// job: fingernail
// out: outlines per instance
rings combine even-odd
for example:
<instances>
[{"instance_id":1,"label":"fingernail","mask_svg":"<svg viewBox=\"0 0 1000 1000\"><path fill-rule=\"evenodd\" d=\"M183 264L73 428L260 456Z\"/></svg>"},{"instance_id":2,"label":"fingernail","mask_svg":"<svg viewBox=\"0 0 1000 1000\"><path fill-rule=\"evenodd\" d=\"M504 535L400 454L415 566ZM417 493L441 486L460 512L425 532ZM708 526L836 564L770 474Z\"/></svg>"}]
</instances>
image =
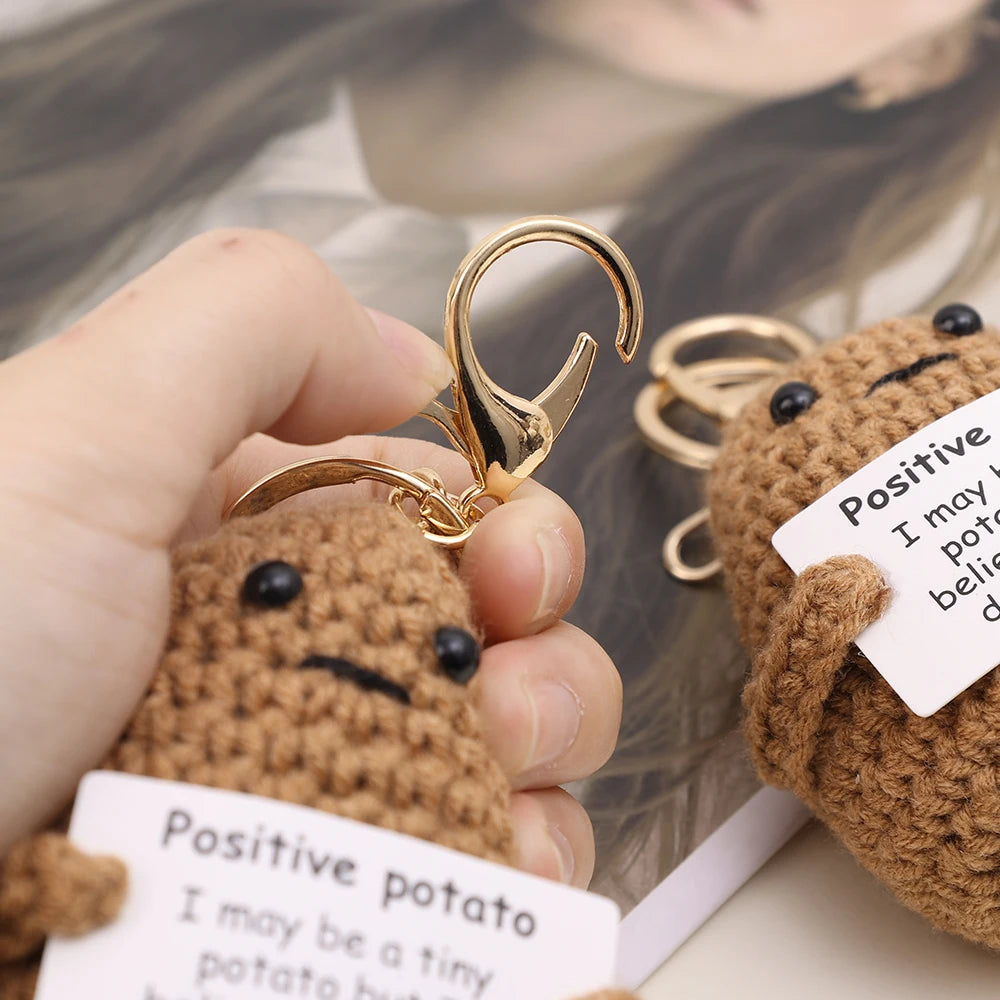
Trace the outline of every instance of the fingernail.
<instances>
[{"instance_id":1,"label":"fingernail","mask_svg":"<svg viewBox=\"0 0 1000 1000\"><path fill-rule=\"evenodd\" d=\"M576 863L570 842L563 832L554 824L545 823L540 815L537 820L519 826L518 835L519 866L540 876L567 884L571 884L575 871Z\"/></svg>"},{"instance_id":2,"label":"fingernail","mask_svg":"<svg viewBox=\"0 0 1000 1000\"><path fill-rule=\"evenodd\" d=\"M559 875L559 880L565 884L571 884L575 870L575 858L569 840L556 825L549 825L548 831L557 859Z\"/></svg>"},{"instance_id":3,"label":"fingernail","mask_svg":"<svg viewBox=\"0 0 1000 1000\"><path fill-rule=\"evenodd\" d=\"M551 617L560 609L571 583L573 571L573 559L567 540L558 528L547 527L538 529L536 535L536 543L541 554L543 574L543 587L533 621L539 622Z\"/></svg>"},{"instance_id":4,"label":"fingernail","mask_svg":"<svg viewBox=\"0 0 1000 1000\"><path fill-rule=\"evenodd\" d=\"M406 371L430 385L436 395L449 385L453 376L453 369L447 354L438 344L408 323L375 309L367 308L368 313L380 337L393 353Z\"/></svg>"},{"instance_id":5,"label":"fingernail","mask_svg":"<svg viewBox=\"0 0 1000 1000\"><path fill-rule=\"evenodd\" d=\"M583 712L583 705L576 693L563 683L543 680L527 686L526 694L532 707L534 724L532 745L524 771L529 772L547 767L561 759L575 743L580 729Z\"/></svg>"}]
</instances>

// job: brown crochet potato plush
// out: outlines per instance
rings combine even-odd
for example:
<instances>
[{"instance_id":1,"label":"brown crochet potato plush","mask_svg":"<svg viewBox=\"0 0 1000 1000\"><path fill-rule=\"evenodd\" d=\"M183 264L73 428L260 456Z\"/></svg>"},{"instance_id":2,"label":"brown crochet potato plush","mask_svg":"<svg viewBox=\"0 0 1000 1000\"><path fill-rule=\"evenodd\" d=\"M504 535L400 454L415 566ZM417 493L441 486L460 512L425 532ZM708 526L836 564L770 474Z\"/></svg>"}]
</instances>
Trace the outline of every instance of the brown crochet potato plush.
<instances>
[{"instance_id":1,"label":"brown crochet potato plush","mask_svg":"<svg viewBox=\"0 0 1000 1000\"><path fill-rule=\"evenodd\" d=\"M449 559L391 507L371 504L365 506L286 510L229 522L214 537L179 548L174 560L172 619L163 658L135 715L103 766L114 770L258 794L382 826L498 862L514 862L508 783L483 742L469 687L481 654L468 596ZM76 850L58 829L20 842L0 865L0 1000L31 1000L40 950L47 934L78 935L113 920L127 892L127 873L116 859L90 857ZM604 1000L626 995L608 992Z\"/></svg>"},{"instance_id":2,"label":"brown crochet potato plush","mask_svg":"<svg viewBox=\"0 0 1000 1000\"><path fill-rule=\"evenodd\" d=\"M858 556L833 557L795 576L770 544L776 529L864 465L930 422L1000 387L1000 336L967 307L952 305L933 317L890 320L840 340L790 367L777 388L773 382L725 429L722 449L709 481L711 524L743 640L752 653L752 672L745 690L746 733L758 769L766 782L792 789L899 898L938 927L1000 949L1000 672L996 669L928 719L914 716L852 643L880 615L890 597L878 567Z\"/></svg>"}]
</instances>

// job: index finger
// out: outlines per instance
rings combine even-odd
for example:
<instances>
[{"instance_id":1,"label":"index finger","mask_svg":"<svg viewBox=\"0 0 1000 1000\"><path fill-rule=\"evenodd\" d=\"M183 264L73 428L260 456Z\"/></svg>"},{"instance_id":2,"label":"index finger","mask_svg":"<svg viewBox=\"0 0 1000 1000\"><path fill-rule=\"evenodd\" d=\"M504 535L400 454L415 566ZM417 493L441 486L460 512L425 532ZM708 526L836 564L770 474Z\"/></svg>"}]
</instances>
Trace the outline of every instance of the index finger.
<instances>
[{"instance_id":1,"label":"index finger","mask_svg":"<svg viewBox=\"0 0 1000 1000\"><path fill-rule=\"evenodd\" d=\"M0 365L0 446L8 463L15 455L18 477L28 490L86 496L92 522L157 545L169 542L208 472L253 431L265 430L284 439L306 443L393 426L413 414L448 383L451 369L441 348L405 324L364 311L310 249L276 233L236 230L210 233L190 241L57 338Z\"/></svg>"},{"instance_id":2,"label":"index finger","mask_svg":"<svg viewBox=\"0 0 1000 1000\"><path fill-rule=\"evenodd\" d=\"M440 349L407 325L371 319L306 247L273 234L239 231L211 234L188 243L58 338L0 364L0 562L4 568L0 620L5 649L0 702L0 763L19 776L0 798L0 851L67 801L81 774L102 759L145 687L161 651L169 609L169 547L211 469L255 429L306 442L391 425L415 412L449 376L447 361Z\"/></svg>"}]
</instances>

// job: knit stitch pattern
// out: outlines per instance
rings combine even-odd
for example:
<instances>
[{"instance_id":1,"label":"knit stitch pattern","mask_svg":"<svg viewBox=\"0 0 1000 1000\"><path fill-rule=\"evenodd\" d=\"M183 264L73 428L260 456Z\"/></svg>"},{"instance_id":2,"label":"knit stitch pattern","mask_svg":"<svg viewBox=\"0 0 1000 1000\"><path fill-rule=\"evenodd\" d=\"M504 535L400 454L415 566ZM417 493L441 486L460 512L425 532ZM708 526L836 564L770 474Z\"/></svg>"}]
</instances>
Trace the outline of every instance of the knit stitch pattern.
<instances>
[{"instance_id":1,"label":"knit stitch pattern","mask_svg":"<svg viewBox=\"0 0 1000 1000\"><path fill-rule=\"evenodd\" d=\"M433 639L438 628L452 626L475 632L468 595L448 556L428 543L406 519L386 505L278 510L256 518L233 520L211 538L181 547L174 558L172 620L163 658L136 713L104 765L110 769L262 795L323 810L419 837L496 862L514 863L508 783L484 742L469 688L450 680L438 662ZM46 934L81 934L114 918L126 890L126 875L119 861L83 856L55 829L20 843L0 864L0 1000L28 1000L33 994L39 949ZM284 607L255 607L240 596L249 569L272 559L296 566L304 583L302 592ZM406 689L409 705L323 669L302 669L303 660L316 655L343 658Z\"/></svg>"},{"instance_id":2,"label":"knit stitch pattern","mask_svg":"<svg viewBox=\"0 0 1000 1000\"><path fill-rule=\"evenodd\" d=\"M763 780L793 790L825 821L851 851L906 904L940 928L1000 949L1000 672L996 669L928 719L914 716L852 643L883 612L891 597L878 568L858 555L829 559L795 577L770 543L775 530L840 482L914 432L963 405L1000 388L1000 336L992 328L964 338L937 332L926 318L888 321L840 340L795 365L769 386L725 429L721 452L709 480L711 526L741 634L752 656L751 674L745 689L746 735ZM789 423L775 427L768 405L777 384L795 380L807 383L817 391L816 403ZM885 374L946 352L957 355L909 377L870 389Z\"/></svg>"}]
</instances>

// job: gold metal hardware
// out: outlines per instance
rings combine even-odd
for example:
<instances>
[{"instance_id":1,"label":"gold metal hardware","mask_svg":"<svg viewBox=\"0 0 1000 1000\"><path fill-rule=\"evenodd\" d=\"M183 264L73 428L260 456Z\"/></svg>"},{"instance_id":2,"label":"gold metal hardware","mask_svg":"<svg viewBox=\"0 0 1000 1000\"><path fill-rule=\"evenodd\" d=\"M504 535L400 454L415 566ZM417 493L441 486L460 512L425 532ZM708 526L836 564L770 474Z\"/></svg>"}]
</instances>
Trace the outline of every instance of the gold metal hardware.
<instances>
[{"instance_id":1,"label":"gold metal hardware","mask_svg":"<svg viewBox=\"0 0 1000 1000\"><path fill-rule=\"evenodd\" d=\"M666 409L678 400L719 425L734 418L759 389L761 382L776 376L788 363L766 355L735 355L681 364L676 358L684 350L716 338L737 335L781 346L794 359L812 352L816 341L799 326L773 318L753 315L723 314L696 319L676 326L661 336L652 348L649 367L654 379L639 392L634 403L634 417L644 440L655 451L680 464L703 471L709 470L718 456L719 447L684 434L665 420ZM663 546L663 565L675 578L687 582L707 581L721 569L717 559L697 567L685 562L681 549L690 534L707 523L709 513L705 507L680 522L668 533Z\"/></svg>"},{"instance_id":2,"label":"gold metal hardware","mask_svg":"<svg viewBox=\"0 0 1000 1000\"><path fill-rule=\"evenodd\" d=\"M438 425L470 465L474 483L460 495L449 494L440 478L431 469L406 473L380 463L330 458L302 462L280 469L257 482L233 505L227 517L258 513L304 490L371 479L391 486L390 501L402 509L405 498L417 502L416 520L428 539L449 548L461 548L484 513L480 502L487 498L502 503L543 463L584 392L598 347L589 333L580 333L567 362L546 388L531 401L502 388L485 373L471 344L470 315L472 296L484 273L504 254L532 242L561 242L582 250L598 261L610 279L620 307L615 344L623 363L632 361L641 337L643 306L636 274L621 249L603 233L577 220L555 216L527 218L507 225L474 248L460 265L448 292L445 315L445 346L456 372L452 384L453 407L434 400L420 414Z\"/></svg>"}]
</instances>

